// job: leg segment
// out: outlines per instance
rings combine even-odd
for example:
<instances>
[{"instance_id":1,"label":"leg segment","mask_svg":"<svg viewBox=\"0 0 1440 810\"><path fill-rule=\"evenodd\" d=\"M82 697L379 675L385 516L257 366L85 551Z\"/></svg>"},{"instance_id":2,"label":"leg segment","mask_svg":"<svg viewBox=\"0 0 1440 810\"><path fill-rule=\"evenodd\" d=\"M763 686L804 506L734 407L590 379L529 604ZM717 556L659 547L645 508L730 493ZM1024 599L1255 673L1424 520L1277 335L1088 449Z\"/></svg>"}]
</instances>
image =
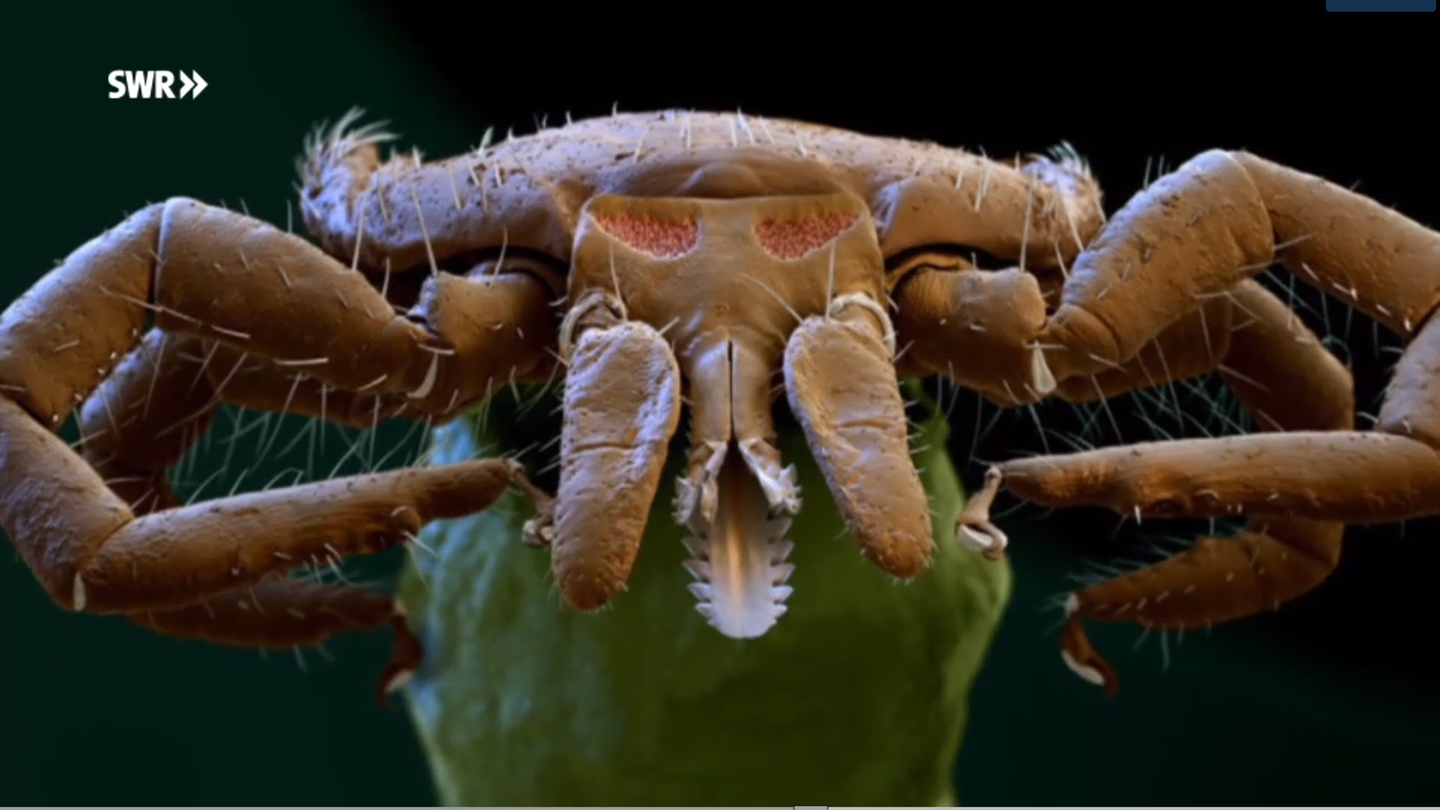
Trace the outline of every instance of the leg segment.
<instances>
[{"instance_id":1,"label":"leg segment","mask_svg":"<svg viewBox=\"0 0 1440 810\"><path fill-rule=\"evenodd\" d=\"M381 674L379 690L382 704L386 703L388 694L402 687L423 660L424 649L409 627L400 605L389 595L358 588L334 586L296 578L272 578L246 588L226 592L185 608L129 614L128 618L142 626L167 635L238 647L281 649L317 644L337 634L391 626L395 637L390 658Z\"/></svg>"},{"instance_id":2,"label":"leg segment","mask_svg":"<svg viewBox=\"0 0 1440 810\"><path fill-rule=\"evenodd\" d=\"M902 376L943 375L1001 405L1015 405L1036 401L1054 390L1055 382L1033 337L1045 324L1047 305L1037 278L1017 268L994 272L926 267L909 272L892 293L896 303L895 328L902 353L896 364Z\"/></svg>"},{"instance_id":3,"label":"leg segment","mask_svg":"<svg viewBox=\"0 0 1440 810\"><path fill-rule=\"evenodd\" d=\"M0 494L0 523L50 594L64 607L98 613L127 613L184 606L216 593L257 583L268 576L306 564L323 564L330 559L382 550L406 541L430 520L463 516L489 507L519 473L514 461L490 460L358 476L243 495L136 517L128 505L106 487L99 474L10 400L0 399Z\"/></svg>"},{"instance_id":4,"label":"leg segment","mask_svg":"<svg viewBox=\"0 0 1440 810\"><path fill-rule=\"evenodd\" d=\"M560 325L549 302L559 293L538 276L522 271L480 272L463 276L439 273L424 281L418 301L409 311L409 316L425 324L432 332L443 337L449 348L437 368L431 396L409 402L410 410L428 415L433 421L444 422L459 416L502 387L520 382L545 382L557 373L556 338Z\"/></svg>"},{"instance_id":5,"label":"leg segment","mask_svg":"<svg viewBox=\"0 0 1440 810\"><path fill-rule=\"evenodd\" d=\"M1319 178L1289 169L1248 154L1213 151L1198 156L1144 190L1123 207L1078 258L1066 283L1063 300L1039 337L1057 379L1091 374L1127 361L1169 325L1206 299L1261 271L1278 259L1297 277L1373 317L1407 340L1440 302L1440 235L1370 200Z\"/></svg>"},{"instance_id":6,"label":"leg segment","mask_svg":"<svg viewBox=\"0 0 1440 810\"><path fill-rule=\"evenodd\" d=\"M124 358L79 409L80 455L100 474L106 485L138 514L146 514L178 505L165 472L180 460L212 424L217 404L205 361L206 342L190 335L171 335L157 329L148 332L134 351Z\"/></svg>"}]
</instances>

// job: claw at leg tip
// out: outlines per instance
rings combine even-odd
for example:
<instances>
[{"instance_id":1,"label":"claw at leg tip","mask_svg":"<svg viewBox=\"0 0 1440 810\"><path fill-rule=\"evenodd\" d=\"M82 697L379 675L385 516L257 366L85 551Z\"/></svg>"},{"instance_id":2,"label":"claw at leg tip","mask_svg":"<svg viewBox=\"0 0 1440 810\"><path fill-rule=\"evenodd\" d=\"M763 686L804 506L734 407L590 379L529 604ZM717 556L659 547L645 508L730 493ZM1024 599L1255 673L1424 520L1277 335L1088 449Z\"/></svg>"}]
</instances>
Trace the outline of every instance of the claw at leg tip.
<instances>
[{"instance_id":1,"label":"claw at leg tip","mask_svg":"<svg viewBox=\"0 0 1440 810\"><path fill-rule=\"evenodd\" d=\"M1072 656L1068 651L1062 650L1061 654L1063 662L1072 672L1084 680L1096 686L1106 687L1106 681L1103 675L1095 668L1083 665Z\"/></svg>"},{"instance_id":2,"label":"claw at leg tip","mask_svg":"<svg viewBox=\"0 0 1440 810\"><path fill-rule=\"evenodd\" d=\"M995 559L1003 555L1006 544L1002 536L994 536L962 524L958 527L957 540L967 549L981 553L988 558Z\"/></svg>"},{"instance_id":3,"label":"claw at leg tip","mask_svg":"<svg viewBox=\"0 0 1440 810\"><path fill-rule=\"evenodd\" d=\"M402 669L397 671L386 680L383 688L385 694L392 694L400 690L406 686L414 676L414 670L406 669Z\"/></svg>"},{"instance_id":4,"label":"claw at leg tip","mask_svg":"<svg viewBox=\"0 0 1440 810\"><path fill-rule=\"evenodd\" d=\"M988 519L990 507L997 494L1003 476L998 466L992 466L986 470L984 485L969 498L956 522L956 536L961 545L973 551L979 552L989 560L996 561L1002 559L1008 544L1008 537Z\"/></svg>"},{"instance_id":5,"label":"claw at leg tip","mask_svg":"<svg viewBox=\"0 0 1440 810\"><path fill-rule=\"evenodd\" d=\"M394 708L394 702L391 696L405 687L413 677L414 669L397 669L392 673L387 675L382 680L379 692L377 696L381 707L388 710Z\"/></svg>"},{"instance_id":6,"label":"claw at leg tip","mask_svg":"<svg viewBox=\"0 0 1440 810\"><path fill-rule=\"evenodd\" d=\"M546 548L552 544L554 537L554 498L532 482L521 468L514 474L514 481L531 504L535 512L534 516L526 520L522 525L522 543L533 548Z\"/></svg>"},{"instance_id":7,"label":"claw at leg tip","mask_svg":"<svg viewBox=\"0 0 1440 810\"><path fill-rule=\"evenodd\" d=\"M530 518L522 526L522 541L527 547L542 549L550 547L554 537L554 530L552 526L538 518Z\"/></svg>"},{"instance_id":8,"label":"claw at leg tip","mask_svg":"<svg viewBox=\"0 0 1440 810\"><path fill-rule=\"evenodd\" d=\"M1091 646L1083 626L1080 611L1080 601L1077 594L1071 594L1066 600L1064 607L1067 618L1061 641L1061 658L1068 669L1086 682L1103 688L1106 698L1114 697L1118 689L1118 677L1114 670Z\"/></svg>"}]
</instances>

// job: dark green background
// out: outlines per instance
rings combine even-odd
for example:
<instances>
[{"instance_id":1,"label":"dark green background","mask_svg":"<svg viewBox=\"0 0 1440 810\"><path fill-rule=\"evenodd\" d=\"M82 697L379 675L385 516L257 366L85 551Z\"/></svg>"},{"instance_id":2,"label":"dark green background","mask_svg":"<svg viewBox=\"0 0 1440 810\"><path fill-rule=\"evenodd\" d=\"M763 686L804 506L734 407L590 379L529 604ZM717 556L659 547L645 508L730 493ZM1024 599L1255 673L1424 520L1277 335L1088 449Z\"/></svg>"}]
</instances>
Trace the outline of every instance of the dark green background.
<instances>
[{"instance_id":1,"label":"dark green background","mask_svg":"<svg viewBox=\"0 0 1440 810\"><path fill-rule=\"evenodd\" d=\"M1067 137L1093 158L1115 206L1139 185L1147 156L1185 157L1208 146L1247 146L1350 183L1433 224L1439 219L1424 123L1376 128L1393 112L1373 85L1346 97L1317 82L1313 99L1250 90L1212 75L1171 80L1155 92L1123 91L1128 78L1155 69L1149 62L1102 70L1084 59L1030 65L1058 83L999 82L991 73L1007 65L971 43L953 55L924 54L884 69L890 91L820 92L843 76L798 66L790 76L765 60L768 78L746 79L746 48L642 48L622 68L619 40L604 40L605 70L597 70L593 48L572 51L527 35L525 25L501 25L494 7L443 19L422 2L360 10L334 0L191 3L173 1L120 8L99 2L49 3L10 20L11 99L6 108L6 270L0 278L0 300L9 301L68 251L147 202L182 193L284 223L300 138L312 125L358 104L394 121L410 143L436 155L474 145L487 123L529 131L536 117L666 105L735 108L958 143L1030 150ZM1357 536L1341 572L1322 591L1279 615L1188 636L1164 672L1155 639L1130 656L1135 630L1102 628L1096 640L1122 670L1122 694L1110 703L1063 670L1045 603L1085 561L1125 555L1125 539L1110 540L1113 519L1079 514L1047 522L1013 550L1018 583L1011 611L974 697L975 708L958 772L968 804L1408 804L1440 800L1427 771L1440 759L1440 702L1428 649L1434 642L1435 522ZM0 804L421 804L433 802L426 767L403 712L376 709L371 689L388 643L383 635L338 640L302 674L295 661L156 637L120 620L66 615L50 605L17 557L0 560L0 616L5 616ZM114 69L200 70L211 86L195 101L109 101L105 74ZM987 440L997 453L1034 443L1029 421L1007 417ZM723 93L694 84L712 62L725 69ZM968 450L969 421L956 429L961 454ZM972 486L982 466L971 462L963 470ZM859 81L879 81L866 61ZM1372 376L1384 363L1356 360ZM1296 109L1331 111L1320 117L1293 114Z\"/></svg>"}]
</instances>

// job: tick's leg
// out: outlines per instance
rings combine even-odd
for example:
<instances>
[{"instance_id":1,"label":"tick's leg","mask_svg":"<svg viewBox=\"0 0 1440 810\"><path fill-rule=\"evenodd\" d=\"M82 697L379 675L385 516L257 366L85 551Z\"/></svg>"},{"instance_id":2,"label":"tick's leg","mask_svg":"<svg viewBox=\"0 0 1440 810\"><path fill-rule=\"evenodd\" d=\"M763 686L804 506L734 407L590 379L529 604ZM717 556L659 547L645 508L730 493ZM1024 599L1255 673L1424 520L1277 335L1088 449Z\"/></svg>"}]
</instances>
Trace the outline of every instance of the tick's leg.
<instances>
[{"instance_id":1,"label":"tick's leg","mask_svg":"<svg viewBox=\"0 0 1440 810\"><path fill-rule=\"evenodd\" d=\"M232 345L214 343L190 352L191 359L203 351L205 375L223 402L256 410L305 416L360 428L372 428L381 421L396 416L426 420L430 424L443 424L466 412L496 391L516 384L547 381L557 373L554 346L558 322L547 303L548 289L543 281L521 272L497 274L477 273L467 277L441 273L427 278L408 316L442 338L449 347L437 359L430 395L416 399L397 394L379 395L333 388L306 374L306 368L279 364L248 354Z\"/></svg>"},{"instance_id":2,"label":"tick's leg","mask_svg":"<svg viewBox=\"0 0 1440 810\"><path fill-rule=\"evenodd\" d=\"M251 355L298 368L332 387L378 394L398 393L422 399L433 391L436 365L451 349L421 325L399 316L361 274L350 271L303 240L236 213L181 198L148 207L105 234L81 247L0 315L0 380L8 396L48 426L57 426L135 345L151 311L157 328L229 344Z\"/></svg>"},{"instance_id":3,"label":"tick's leg","mask_svg":"<svg viewBox=\"0 0 1440 810\"><path fill-rule=\"evenodd\" d=\"M106 488L100 474L7 398L0 401L0 523L51 596L64 607L98 613L129 613L183 606L303 565L322 565L333 559L382 550L407 541L430 520L458 517L485 509L503 493L519 470L513 461L489 460L357 476L236 496L136 517L124 500Z\"/></svg>"},{"instance_id":4,"label":"tick's leg","mask_svg":"<svg viewBox=\"0 0 1440 810\"><path fill-rule=\"evenodd\" d=\"M944 269L928 266L910 271L891 292L895 303L894 326L901 351L896 363L900 376L943 375L999 404L1014 405L1036 401L1053 392L1056 384L1035 337L1045 323L1047 305L1038 279L1017 267L993 272L968 269Z\"/></svg>"},{"instance_id":5,"label":"tick's leg","mask_svg":"<svg viewBox=\"0 0 1440 810\"><path fill-rule=\"evenodd\" d=\"M1073 377L1057 386L1033 337L1045 321L1046 297L1039 279L1016 268L995 272L947 270L928 266L910 272L894 291L897 333L905 349L898 365L902 374L920 376L940 373L1003 407L1020 405L1053 393L1071 402L1089 402L1214 371L1228 350L1232 316L1229 298L1214 297L1167 327L1129 361L1087 377ZM957 537L964 545L996 559L1003 555L1008 540L1002 530L989 521L989 510L1001 482L998 468L987 473L986 486L971 495L957 521Z\"/></svg>"},{"instance_id":6,"label":"tick's leg","mask_svg":"<svg viewBox=\"0 0 1440 810\"><path fill-rule=\"evenodd\" d=\"M503 386L546 380L556 372L553 350L556 320L546 304L547 288L542 281L520 272L465 277L442 273L428 278L408 316L443 338L450 347L439 355L430 396L416 400L400 394L376 394L334 388L307 374L305 365L280 364L246 353L236 346L153 330L86 403L81 414L88 443L145 415L152 427L131 429L129 442L146 445L132 448L152 454L171 443L152 444L153 440L182 430L202 429L220 402L261 411L305 416L357 428L371 428L391 417L423 418L436 425L455 418ZM122 426L109 424L115 414L125 414ZM157 470L167 468L180 458L177 452ZM103 454L88 452L92 463ZM168 399L157 406L156 396Z\"/></svg>"},{"instance_id":7,"label":"tick's leg","mask_svg":"<svg viewBox=\"0 0 1440 810\"><path fill-rule=\"evenodd\" d=\"M200 438L221 401L322 418L358 426L368 426L382 399L343 391L327 391L310 379L283 380L286 370L188 335L172 335L153 329L86 401L80 412L81 454L138 516L177 506L165 472ZM395 635L391 660L381 678L384 689L403 684L403 676L418 666L421 649L393 598L387 594L285 578L269 578L186 607L130 613L126 618L161 633L238 646L280 648L317 643L334 634L391 625Z\"/></svg>"},{"instance_id":8,"label":"tick's leg","mask_svg":"<svg viewBox=\"0 0 1440 810\"><path fill-rule=\"evenodd\" d=\"M330 585L302 579L281 577L263 580L251 586L222 593L184 608L128 614L129 620L162 634L239 647L269 649L285 649L320 643L337 634L374 629L389 625L396 634L391 654L380 680L380 699L403 686L423 660L423 647L408 626L398 603L390 595L357 588Z\"/></svg>"},{"instance_id":9,"label":"tick's leg","mask_svg":"<svg viewBox=\"0 0 1440 810\"><path fill-rule=\"evenodd\" d=\"M373 396L331 388L293 368L252 357L229 345L153 330L87 400L81 412L82 454L139 514L176 506L165 474L203 432L220 402L267 411L308 416L357 427L368 427L405 409L405 396ZM128 614L131 620L162 633L239 646L280 648L320 642L333 634L390 625L394 636L391 658L381 677L381 697L402 686L420 662L424 652L392 595L283 578L269 579L183 608ZM531 379L555 330L546 323L526 325L526 318L552 320L543 286L521 274L492 275L473 280L443 274L427 279L415 311L436 333L457 335L454 355L443 359L437 377L437 391L451 391L446 412L426 417L444 419L470 405L476 391L486 392L510 381Z\"/></svg>"},{"instance_id":10,"label":"tick's leg","mask_svg":"<svg viewBox=\"0 0 1440 810\"><path fill-rule=\"evenodd\" d=\"M182 458L212 424L218 403L207 375L206 341L189 335L171 335L157 329L149 331L134 350L120 361L83 404L79 411L80 455L100 475L106 486L138 515L170 508L178 504L165 472Z\"/></svg>"},{"instance_id":11,"label":"tick's leg","mask_svg":"<svg viewBox=\"0 0 1440 810\"><path fill-rule=\"evenodd\" d=\"M49 431L134 347L150 309L160 329L225 343L279 365L300 366L329 386L376 395L398 394L423 405L451 397L436 390L446 358L455 352L421 325L400 317L366 281L301 240L244 217L181 199L146 209L80 249L0 315L0 455L0 522L52 597L68 608L124 613L180 607L302 564L383 548L406 540L428 520L484 510L508 485L518 470L512 462L493 460L370 475L258 493L136 517L125 501L106 488L100 475Z\"/></svg>"},{"instance_id":12,"label":"tick's leg","mask_svg":"<svg viewBox=\"0 0 1440 810\"><path fill-rule=\"evenodd\" d=\"M1093 374L1127 361L1169 325L1210 295L1218 294L1263 270L1278 258L1294 275L1376 319L1408 340L1440 302L1440 235L1369 199L1316 177L1245 154L1214 151L1201 154L1138 194L1118 212L1074 263L1062 300L1040 337L1056 379Z\"/></svg>"},{"instance_id":13,"label":"tick's leg","mask_svg":"<svg viewBox=\"0 0 1440 810\"><path fill-rule=\"evenodd\" d=\"M444 339L450 351L440 360L431 394L422 400L409 399L408 410L428 417L435 422L444 422L461 415L499 389L518 383L546 382L558 373L556 342L560 322L549 302L560 294L539 276L529 272L479 269L465 276L439 273L424 281L417 303L408 311L410 316Z\"/></svg>"},{"instance_id":14,"label":"tick's leg","mask_svg":"<svg viewBox=\"0 0 1440 810\"><path fill-rule=\"evenodd\" d=\"M422 163L417 152L396 152L383 162L378 147L394 136L373 125L356 126L359 116L351 114L309 141L302 166L301 212L307 229L330 254L343 257L373 271L382 268L413 272L483 245L523 244L553 256L568 255L574 233L560 223L570 222L590 194L586 183L553 182L554 164L525 172L519 162L487 160L483 152L472 152L447 160Z\"/></svg>"},{"instance_id":15,"label":"tick's leg","mask_svg":"<svg viewBox=\"0 0 1440 810\"><path fill-rule=\"evenodd\" d=\"M1285 512L1240 508L1252 516L1247 529L1229 538L1202 538L1193 548L1162 562L1092 585L1072 595L1067 604L1069 619L1062 643L1066 663L1079 675L1113 690L1118 682L1112 669L1089 645L1080 618L1136 623L1150 629L1182 631L1270 610L1322 583L1338 563L1344 524L1289 517ZM1303 435L1342 439L1364 434L1347 433L1353 426L1353 389L1350 374L1282 302L1253 282L1244 282L1223 301L1234 301L1236 328L1209 342L1223 353L1216 361L1222 377L1268 436L1210 440L1217 446L1234 441L1284 439L1286 430L1313 431ZM1215 481L1256 478L1260 487L1276 482L1254 468L1267 462L1253 460L1212 480L1201 467L1204 452L1173 467L1135 465L1135 488L1181 488L1184 496L1200 501L1219 500L1218 515L1231 512ZM1079 477L1084 466L1066 467L1068 461L1088 453L1024 461L1012 480L1010 465L1000 465L1007 483L1024 498L1031 495L1024 469L1050 470L1053 462ZM1147 452L1168 442L1122 448L1121 458L1144 458ZM1119 371L1111 370L1104 392L1108 397L1124 392ZM1147 377L1135 372L1131 388L1146 387ZM1284 481L1284 466L1272 468ZM1177 356L1186 349L1176 345Z\"/></svg>"}]
</instances>

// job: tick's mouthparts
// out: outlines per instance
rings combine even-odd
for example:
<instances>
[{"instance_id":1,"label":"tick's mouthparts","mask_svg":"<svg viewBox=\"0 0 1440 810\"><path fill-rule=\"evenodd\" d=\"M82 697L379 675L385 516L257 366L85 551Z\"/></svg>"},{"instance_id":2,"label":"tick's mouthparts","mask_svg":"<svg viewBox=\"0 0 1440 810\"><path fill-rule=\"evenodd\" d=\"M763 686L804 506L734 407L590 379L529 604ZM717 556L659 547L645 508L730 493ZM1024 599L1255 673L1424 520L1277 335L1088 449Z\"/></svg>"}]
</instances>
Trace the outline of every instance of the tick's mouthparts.
<instances>
[{"instance_id":1,"label":"tick's mouthparts","mask_svg":"<svg viewBox=\"0 0 1440 810\"><path fill-rule=\"evenodd\" d=\"M686 544L692 555L685 567L697 580L688 587L698 600L697 609L721 634L738 639L759 637L767 632L786 611L785 603L792 591L787 582L795 566L785 562L794 545L784 538L791 522L789 516L771 506L766 493L733 442L720 451L724 454L716 475L707 475L700 488L698 508L691 510L687 524L695 534ZM713 500L704 497L706 488L714 492Z\"/></svg>"}]
</instances>

